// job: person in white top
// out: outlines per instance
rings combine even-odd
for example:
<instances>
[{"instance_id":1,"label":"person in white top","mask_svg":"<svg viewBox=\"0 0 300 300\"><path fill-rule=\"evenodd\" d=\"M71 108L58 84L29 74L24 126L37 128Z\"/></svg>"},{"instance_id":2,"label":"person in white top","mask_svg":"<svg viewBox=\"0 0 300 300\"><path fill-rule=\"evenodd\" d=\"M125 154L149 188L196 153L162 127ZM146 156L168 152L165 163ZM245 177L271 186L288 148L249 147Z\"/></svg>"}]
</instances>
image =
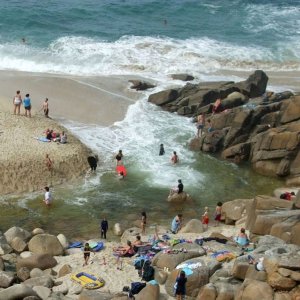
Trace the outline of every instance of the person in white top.
<instances>
[{"instance_id":1,"label":"person in white top","mask_svg":"<svg viewBox=\"0 0 300 300\"><path fill-rule=\"evenodd\" d=\"M52 195L50 191L48 186L46 186L45 189L46 192L45 193L44 201L47 206L50 206L52 202Z\"/></svg>"},{"instance_id":2,"label":"person in white top","mask_svg":"<svg viewBox=\"0 0 300 300\"><path fill-rule=\"evenodd\" d=\"M18 115L20 115L20 108L22 103L22 99L19 89L16 93L16 94L13 99L14 109L14 116L17 112Z\"/></svg>"}]
</instances>

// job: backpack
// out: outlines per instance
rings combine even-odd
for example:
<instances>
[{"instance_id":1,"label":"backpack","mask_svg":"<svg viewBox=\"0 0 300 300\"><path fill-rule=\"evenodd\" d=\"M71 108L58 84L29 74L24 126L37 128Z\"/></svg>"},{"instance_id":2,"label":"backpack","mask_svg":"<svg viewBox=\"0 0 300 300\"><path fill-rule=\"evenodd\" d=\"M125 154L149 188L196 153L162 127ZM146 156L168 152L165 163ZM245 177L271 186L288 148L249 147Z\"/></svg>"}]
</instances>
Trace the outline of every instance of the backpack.
<instances>
[{"instance_id":1,"label":"backpack","mask_svg":"<svg viewBox=\"0 0 300 300\"><path fill-rule=\"evenodd\" d=\"M149 264L151 263L147 261L147 263L146 261L143 268L142 279L143 280L144 280L148 282L149 281L150 281L154 279L154 275L155 271L153 267Z\"/></svg>"}]
</instances>

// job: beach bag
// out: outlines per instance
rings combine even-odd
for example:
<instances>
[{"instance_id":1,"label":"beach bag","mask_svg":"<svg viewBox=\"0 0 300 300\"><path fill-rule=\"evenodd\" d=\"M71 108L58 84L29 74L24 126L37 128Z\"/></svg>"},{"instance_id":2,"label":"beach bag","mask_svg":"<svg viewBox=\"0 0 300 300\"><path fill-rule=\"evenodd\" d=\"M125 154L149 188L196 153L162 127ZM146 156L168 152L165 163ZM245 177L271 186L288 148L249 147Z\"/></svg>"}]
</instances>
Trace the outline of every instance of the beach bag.
<instances>
[{"instance_id":1,"label":"beach bag","mask_svg":"<svg viewBox=\"0 0 300 300\"><path fill-rule=\"evenodd\" d=\"M146 261L143 268L142 276L142 280L145 280L146 282L150 281L154 279L154 275L155 271L153 267L151 266L149 261Z\"/></svg>"},{"instance_id":2,"label":"beach bag","mask_svg":"<svg viewBox=\"0 0 300 300\"><path fill-rule=\"evenodd\" d=\"M133 295L138 294L146 285L146 283L138 282L133 282L132 284L131 282L131 287L130 294Z\"/></svg>"},{"instance_id":3,"label":"beach bag","mask_svg":"<svg viewBox=\"0 0 300 300\"><path fill-rule=\"evenodd\" d=\"M134 264L135 269L140 270L143 268L145 261L144 259L140 259L142 260L137 260Z\"/></svg>"}]
</instances>

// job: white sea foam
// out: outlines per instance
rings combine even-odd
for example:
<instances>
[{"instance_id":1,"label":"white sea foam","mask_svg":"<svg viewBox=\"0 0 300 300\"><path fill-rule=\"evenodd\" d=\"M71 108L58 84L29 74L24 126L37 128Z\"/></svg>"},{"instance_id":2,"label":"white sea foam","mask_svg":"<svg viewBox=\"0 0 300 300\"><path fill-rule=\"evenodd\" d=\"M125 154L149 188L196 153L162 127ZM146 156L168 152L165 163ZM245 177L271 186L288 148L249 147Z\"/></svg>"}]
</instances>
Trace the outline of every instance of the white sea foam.
<instances>
[{"instance_id":1,"label":"white sea foam","mask_svg":"<svg viewBox=\"0 0 300 300\"><path fill-rule=\"evenodd\" d=\"M143 100L141 100L130 106L124 120L116 123L110 127L80 126L68 123L66 125L81 138L83 142L98 152L103 164L100 172L104 173L114 170L115 163L112 155L122 148L125 155L124 162L128 169L129 174L138 174L149 187L160 187L164 188L173 186L179 178L182 178L187 186L199 186L203 182L204 176L192 167L193 163L196 161L195 154L187 149L186 144L195 132L195 127L189 119L165 112ZM179 165L172 165L170 159L173 151L177 151L180 161ZM159 146L163 142L166 153L164 156L158 156Z\"/></svg>"},{"instance_id":2,"label":"white sea foam","mask_svg":"<svg viewBox=\"0 0 300 300\"><path fill-rule=\"evenodd\" d=\"M78 37L63 37L54 41L46 48L42 49L27 45L8 43L0 44L0 69L13 69L25 71L48 72L82 75L105 75L128 74L137 74L155 78L172 73L189 72L198 77L209 74L218 70L253 70L253 68L262 68L266 70L300 70L300 47L297 39L288 44L279 41L273 48L266 48L262 46L245 46L227 43L207 38L192 38L183 40L159 37L125 36L114 42L108 42L90 38Z\"/></svg>"}]
</instances>

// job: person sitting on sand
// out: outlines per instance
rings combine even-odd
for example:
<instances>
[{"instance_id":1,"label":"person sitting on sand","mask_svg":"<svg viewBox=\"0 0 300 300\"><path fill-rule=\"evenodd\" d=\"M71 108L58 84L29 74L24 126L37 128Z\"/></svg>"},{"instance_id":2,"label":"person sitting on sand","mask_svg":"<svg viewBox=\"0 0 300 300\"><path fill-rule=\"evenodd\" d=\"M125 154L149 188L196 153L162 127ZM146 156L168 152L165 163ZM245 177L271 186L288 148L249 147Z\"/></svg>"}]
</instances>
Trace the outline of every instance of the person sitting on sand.
<instances>
[{"instance_id":1,"label":"person sitting on sand","mask_svg":"<svg viewBox=\"0 0 300 300\"><path fill-rule=\"evenodd\" d=\"M44 189L45 191L44 200L45 204L49 207L51 205L53 198L52 200L52 195L48 186L47 185Z\"/></svg>"},{"instance_id":2,"label":"person sitting on sand","mask_svg":"<svg viewBox=\"0 0 300 300\"><path fill-rule=\"evenodd\" d=\"M83 266L89 265L88 264L88 262L90 257L90 253L93 252L95 256L95 253L89 245L89 243L85 243L84 249L83 250L84 258L84 262Z\"/></svg>"},{"instance_id":3,"label":"person sitting on sand","mask_svg":"<svg viewBox=\"0 0 300 300\"><path fill-rule=\"evenodd\" d=\"M122 270L122 262L120 259L120 257L132 257L135 253L132 243L128 240L126 246L120 246L116 248L113 248L114 253L117 257L117 268L118 270Z\"/></svg>"},{"instance_id":4,"label":"person sitting on sand","mask_svg":"<svg viewBox=\"0 0 300 300\"><path fill-rule=\"evenodd\" d=\"M246 233L244 228L241 228L239 233L235 238L234 236L234 240L239 246L244 247L248 245L249 245L249 239Z\"/></svg>"},{"instance_id":5,"label":"person sitting on sand","mask_svg":"<svg viewBox=\"0 0 300 300\"><path fill-rule=\"evenodd\" d=\"M119 150L119 151L115 157L116 161L116 165L122 165L122 161L123 155L122 150Z\"/></svg>"},{"instance_id":6,"label":"person sitting on sand","mask_svg":"<svg viewBox=\"0 0 300 300\"><path fill-rule=\"evenodd\" d=\"M179 215L176 215L172 221L171 226L171 231L173 234L177 234L180 229L181 229L182 225L182 214L177 214Z\"/></svg>"},{"instance_id":7,"label":"person sitting on sand","mask_svg":"<svg viewBox=\"0 0 300 300\"><path fill-rule=\"evenodd\" d=\"M179 158L176 152L177 151L173 151L173 156L171 157L171 161L174 165L175 164L179 162Z\"/></svg>"},{"instance_id":8,"label":"person sitting on sand","mask_svg":"<svg viewBox=\"0 0 300 300\"><path fill-rule=\"evenodd\" d=\"M141 237L142 236L138 235L137 234L136 239L132 244L133 245L133 249L136 253L138 251L138 247L142 246L145 244L141 241Z\"/></svg>"},{"instance_id":9,"label":"person sitting on sand","mask_svg":"<svg viewBox=\"0 0 300 300\"><path fill-rule=\"evenodd\" d=\"M14 115L16 115L16 112L19 116L20 114L20 109L22 102L22 97L19 90L16 93L16 94L13 99L14 109Z\"/></svg>"},{"instance_id":10,"label":"person sitting on sand","mask_svg":"<svg viewBox=\"0 0 300 300\"><path fill-rule=\"evenodd\" d=\"M54 161L50 159L49 154L46 154L45 160L46 164L47 167L49 171L52 171L53 169L53 165Z\"/></svg>"},{"instance_id":11,"label":"person sitting on sand","mask_svg":"<svg viewBox=\"0 0 300 300\"><path fill-rule=\"evenodd\" d=\"M51 130L47 129L45 133L46 134L46 138L51 141L52 140L52 136L53 130Z\"/></svg>"},{"instance_id":12,"label":"person sitting on sand","mask_svg":"<svg viewBox=\"0 0 300 300\"><path fill-rule=\"evenodd\" d=\"M67 136L65 132L63 130L61 134L60 133L59 143L64 144L68 143L67 142Z\"/></svg>"}]
</instances>

